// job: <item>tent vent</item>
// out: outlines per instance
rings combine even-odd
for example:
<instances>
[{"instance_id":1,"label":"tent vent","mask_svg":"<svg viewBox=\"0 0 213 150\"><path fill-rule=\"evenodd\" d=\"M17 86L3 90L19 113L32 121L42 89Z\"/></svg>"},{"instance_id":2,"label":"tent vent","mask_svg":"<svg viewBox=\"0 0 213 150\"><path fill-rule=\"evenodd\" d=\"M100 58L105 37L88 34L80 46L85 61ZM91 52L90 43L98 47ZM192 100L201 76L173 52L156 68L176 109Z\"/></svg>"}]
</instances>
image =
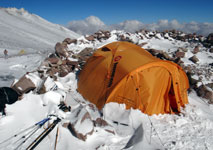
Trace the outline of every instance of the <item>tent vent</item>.
<instances>
[{"instance_id":1,"label":"tent vent","mask_svg":"<svg viewBox=\"0 0 213 150\"><path fill-rule=\"evenodd\" d=\"M104 47L103 46L102 51L106 52L111 50L110 49L106 47Z\"/></svg>"}]
</instances>

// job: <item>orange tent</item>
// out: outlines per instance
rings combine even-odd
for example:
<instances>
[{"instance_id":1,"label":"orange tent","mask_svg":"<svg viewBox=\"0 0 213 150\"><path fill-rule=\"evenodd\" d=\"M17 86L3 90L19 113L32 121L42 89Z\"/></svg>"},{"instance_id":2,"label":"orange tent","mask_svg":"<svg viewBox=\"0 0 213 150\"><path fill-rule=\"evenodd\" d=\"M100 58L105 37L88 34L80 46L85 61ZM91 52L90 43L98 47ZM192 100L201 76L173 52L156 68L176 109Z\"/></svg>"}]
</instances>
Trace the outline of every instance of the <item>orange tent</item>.
<instances>
[{"instance_id":1,"label":"orange tent","mask_svg":"<svg viewBox=\"0 0 213 150\"><path fill-rule=\"evenodd\" d=\"M180 107L182 107L188 103L187 90L189 88L188 79L185 73L180 66L169 61L161 60L153 56L148 52L140 47L131 43L125 42L113 42L99 49L89 58L82 71L80 72L78 84L78 90L84 98L95 104L101 110L105 104L105 103L114 102L126 104L127 109L131 108L138 109L145 113L150 115L154 114L175 113L180 112Z\"/></svg>"}]
</instances>

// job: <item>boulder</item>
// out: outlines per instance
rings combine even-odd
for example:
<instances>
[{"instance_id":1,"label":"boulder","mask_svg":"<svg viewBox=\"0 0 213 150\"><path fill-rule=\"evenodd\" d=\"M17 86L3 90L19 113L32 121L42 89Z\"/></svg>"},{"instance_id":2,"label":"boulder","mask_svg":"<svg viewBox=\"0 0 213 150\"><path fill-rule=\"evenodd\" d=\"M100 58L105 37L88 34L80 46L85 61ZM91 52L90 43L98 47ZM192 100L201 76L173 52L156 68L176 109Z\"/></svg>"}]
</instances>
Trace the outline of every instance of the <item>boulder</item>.
<instances>
[{"instance_id":1,"label":"boulder","mask_svg":"<svg viewBox=\"0 0 213 150\"><path fill-rule=\"evenodd\" d=\"M83 61L83 63L87 61L86 60L93 54L94 49L87 47L86 48L81 51L81 52L77 54L77 57L79 60L81 64Z\"/></svg>"},{"instance_id":2,"label":"boulder","mask_svg":"<svg viewBox=\"0 0 213 150\"><path fill-rule=\"evenodd\" d=\"M56 79L56 78L55 74L59 72L59 68L57 67L52 67L45 72L51 77L55 79Z\"/></svg>"},{"instance_id":3,"label":"boulder","mask_svg":"<svg viewBox=\"0 0 213 150\"><path fill-rule=\"evenodd\" d=\"M96 38L92 35L85 37L88 41L94 41L95 39Z\"/></svg>"},{"instance_id":4,"label":"boulder","mask_svg":"<svg viewBox=\"0 0 213 150\"><path fill-rule=\"evenodd\" d=\"M60 65L59 68L59 76L62 77L66 76L66 75L72 71L73 71L73 70L72 66L64 65Z\"/></svg>"},{"instance_id":5,"label":"boulder","mask_svg":"<svg viewBox=\"0 0 213 150\"><path fill-rule=\"evenodd\" d=\"M200 85L202 86L198 87L197 91L196 91L198 96L202 97L210 101L208 102L212 104L213 102L213 91L211 89L204 85Z\"/></svg>"},{"instance_id":6,"label":"boulder","mask_svg":"<svg viewBox=\"0 0 213 150\"><path fill-rule=\"evenodd\" d=\"M195 46L195 47L192 53L195 54L197 54L200 50L199 51L199 46Z\"/></svg>"},{"instance_id":7,"label":"boulder","mask_svg":"<svg viewBox=\"0 0 213 150\"><path fill-rule=\"evenodd\" d=\"M109 125L106 121L101 118L97 118L94 122L95 126L100 126L98 127L104 126L108 126Z\"/></svg>"},{"instance_id":8,"label":"boulder","mask_svg":"<svg viewBox=\"0 0 213 150\"><path fill-rule=\"evenodd\" d=\"M63 43L70 44L72 43L77 44L77 39L73 39L67 38L63 41Z\"/></svg>"},{"instance_id":9,"label":"boulder","mask_svg":"<svg viewBox=\"0 0 213 150\"><path fill-rule=\"evenodd\" d=\"M59 41L55 46L55 52L58 57L63 57L61 58L66 57L64 58L68 57L68 53L66 49L67 49L67 45L65 44L61 44Z\"/></svg>"},{"instance_id":10,"label":"boulder","mask_svg":"<svg viewBox=\"0 0 213 150\"><path fill-rule=\"evenodd\" d=\"M182 58L178 57L175 59L174 59L173 63L174 62L179 65L181 65L185 63L180 59Z\"/></svg>"},{"instance_id":11,"label":"boulder","mask_svg":"<svg viewBox=\"0 0 213 150\"><path fill-rule=\"evenodd\" d=\"M205 85L213 90L213 83L209 83L207 84Z\"/></svg>"},{"instance_id":12,"label":"boulder","mask_svg":"<svg viewBox=\"0 0 213 150\"><path fill-rule=\"evenodd\" d=\"M187 48L179 47L177 50L177 52L187 52L189 50Z\"/></svg>"},{"instance_id":13,"label":"boulder","mask_svg":"<svg viewBox=\"0 0 213 150\"><path fill-rule=\"evenodd\" d=\"M195 55L189 58L189 61L190 59L193 63L197 63L199 60Z\"/></svg>"},{"instance_id":14,"label":"boulder","mask_svg":"<svg viewBox=\"0 0 213 150\"><path fill-rule=\"evenodd\" d=\"M119 35L118 40L121 41L126 41L131 43L135 43L128 37L123 36L125 35Z\"/></svg>"},{"instance_id":15,"label":"boulder","mask_svg":"<svg viewBox=\"0 0 213 150\"><path fill-rule=\"evenodd\" d=\"M86 141L86 135L84 135L76 131L74 125L70 123L67 125L63 125L66 127L67 127L73 136L81 140Z\"/></svg>"},{"instance_id":16,"label":"boulder","mask_svg":"<svg viewBox=\"0 0 213 150\"><path fill-rule=\"evenodd\" d=\"M154 56L155 56L160 53L162 53L162 51L154 49L145 49L152 54Z\"/></svg>"},{"instance_id":17,"label":"boulder","mask_svg":"<svg viewBox=\"0 0 213 150\"><path fill-rule=\"evenodd\" d=\"M209 51L211 53L213 53L213 48L210 48Z\"/></svg>"},{"instance_id":18,"label":"boulder","mask_svg":"<svg viewBox=\"0 0 213 150\"><path fill-rule=\"evenodd\" d=\"M92 36L95 38L99 40L99 41L103 39L105 40L109 38L110 38L111 35L109 31L103 31L101 30L97 32Z\"/></svg>"},{"instance_id":19,"label":"boulder","mask_svg":"<svg viewBox=\"0 0 213 150\"><path fill-rule=\"evenodd\" d=\"M28 75L25 75L21 77L12 87L19 95L21 95L30 91L36 89L36 86L31 79L26 76Z\"/></svg>"},{"instance_id":20,"label":"boulder","mask_svg":"<svg viewBox=\"0 0 213 150\"><path fill-rule=\"evenodd\" d=\"M173 60L169 55L168 53L164 52L157 54L156 56L161 59L169 60Z\"/></svg>"},{"instance_id":21,"label":"boulder","mask_svg":"<svg viewBox=\"0 0 213 150\"><path fill-rule=\"evenodd\" d=\"M149 43L146 42L144 42L138 45L141 47L142 47L147 44Z\"/></svg>"},{"instance_id":22,"label":"boulder","mask_svg":"<svg viewBox=\"0 0 213 150\"><path fill-rule=\"evenodd\" d=\"M187 72L187 76L189 81L190 87L190 92L191 90L191 89L195 89L196 91L197 87L197 82L198 84L199 80L197 80L192 77L192 73L191 72Z\"/></svg>"},{"instance_id":23,"label":"boulder","mask_svg":"<svg viewBox=\"0 0 213 150\"><path fill-rule=\"evenodd\" d=\"M205 40L201 43L206 47L211 48L213 45L213 33L211 33L207 36L206 40Z\"/></svg>"},{"instance_id":24,"label":"boulder","mask_svg":"<svg viewBox=\"0 0 213 150\"><path fill-rule=\"evenodd\" d=\"M185 56L185 52L176 52L175 57L178 58L184 58Z\"/></svg>"},{"instance_id":25,"label":"boulder","mask_svg":"<svg viewBox=\"0 0 213 150\"><path fill-rule=\"evenodd\" d=\"M48 58L54 58L58 57L54 54L52 53L48 55Z\"/></svg>"},{"instance_id":26,"label":"boulder","mask_svg":"<svg viewBox=\"0 0 213 150\"><path fill-rule=\"evenodd\" d=\"M67 126L67 127L73 136L84 141L86 140L87 136L93 134L94 130L94 124L90 115L86 109L81 105L79 107L72 111L71 115L69 119L70 121Z\"/></svg>"},{"instance_id":27,"label":"boulder","mask_svg":"<svg viewBox=\"0 0 213 150\"><path fill-rule=\"evenodd\" d=\"M45 59L50 63L53 64L57 64L59 62L59 58L55 57L53 57Z\"/></svg>"},{"instance_id":28,"label":"boulder","mask_svg":"<svg viewBox=\"0 0 213 150\"><path fill-rule=\"evenodd\" d=\"M212 46L213 44L213 33L210 33L207 38L207 42L211 44Z\"/></svg>"}]
</instances>

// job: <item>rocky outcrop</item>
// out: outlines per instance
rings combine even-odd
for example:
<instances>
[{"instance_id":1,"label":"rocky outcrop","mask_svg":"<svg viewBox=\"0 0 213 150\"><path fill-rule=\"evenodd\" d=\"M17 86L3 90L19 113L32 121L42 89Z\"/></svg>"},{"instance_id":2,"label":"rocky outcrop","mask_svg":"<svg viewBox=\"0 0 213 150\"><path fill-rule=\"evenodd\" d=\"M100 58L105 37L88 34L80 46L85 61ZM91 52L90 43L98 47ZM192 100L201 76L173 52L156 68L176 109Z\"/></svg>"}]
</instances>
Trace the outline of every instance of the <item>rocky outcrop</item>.
<instances>
[{"instance_id":1,"label":"rocky outcrop","mask_svg":"<svg viewBox=\"0 0 213 150\"><path fill-rule=\"evenodd\" d=\"M111 34L109 31L107 31L99 30L99 31L93 34L94 35L86 36L85 39L87 39L88 41L92 41L99 40L97 41L105 40L109 38L110 38Z\"/></svg>"}]
</instances>

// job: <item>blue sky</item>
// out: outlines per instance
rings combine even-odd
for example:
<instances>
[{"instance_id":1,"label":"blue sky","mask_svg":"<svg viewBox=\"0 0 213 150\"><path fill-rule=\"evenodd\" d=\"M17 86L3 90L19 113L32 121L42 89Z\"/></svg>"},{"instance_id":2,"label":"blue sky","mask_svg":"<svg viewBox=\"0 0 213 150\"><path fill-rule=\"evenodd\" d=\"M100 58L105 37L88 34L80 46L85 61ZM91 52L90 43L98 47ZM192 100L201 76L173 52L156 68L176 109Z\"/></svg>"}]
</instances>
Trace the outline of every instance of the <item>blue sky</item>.
<instances>
[{"instance_id":1,"label":"blue sky","mask_svg":"<svg viewBox=\"0 0 213 150\"><path fill-rule=\"evenodd\" d=\"M65 25L69 22L75 20L82 20L91 15L96 16L102 20L106 24L114 24L128 20L136 20L140 21L144 23L149 23L156 22L163 19L171 20L175 19L182 23L185 22L189 22L193 21L198 22L208 22L213 23L213 0L0 0L0 7L9 7L24 8L31 13L37 14L45 19L54 23Z\"/></svg>"}]
</instances>

